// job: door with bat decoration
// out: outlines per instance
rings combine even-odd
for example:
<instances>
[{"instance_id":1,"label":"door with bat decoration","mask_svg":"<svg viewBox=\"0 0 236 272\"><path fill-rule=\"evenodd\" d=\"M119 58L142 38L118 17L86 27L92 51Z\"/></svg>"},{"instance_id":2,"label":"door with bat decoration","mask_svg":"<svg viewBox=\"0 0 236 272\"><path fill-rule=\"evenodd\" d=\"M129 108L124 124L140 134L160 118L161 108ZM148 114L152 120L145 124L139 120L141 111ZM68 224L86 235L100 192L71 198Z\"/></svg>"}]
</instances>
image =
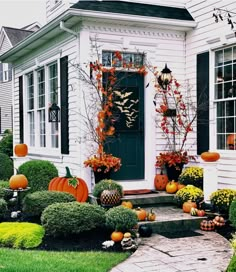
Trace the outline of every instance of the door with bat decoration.
<instances>
[{"instance_id":1,"label":"door with bat decoration","mask_svg":"<svg viewBox=\"0 0 236 272\"><path fill-rule=\"evenodd\" d=\"M119 171L112 173L111 178L117 180L133 180L144 179L144 76L137 73L125 72L121 72L117 74L118 82L117 91L115 91L115 105L117 118L114 123L116 130L115 136L105 145L105 150L117 157L120 157L122 165Z\"/></svg>"}]
</instances>

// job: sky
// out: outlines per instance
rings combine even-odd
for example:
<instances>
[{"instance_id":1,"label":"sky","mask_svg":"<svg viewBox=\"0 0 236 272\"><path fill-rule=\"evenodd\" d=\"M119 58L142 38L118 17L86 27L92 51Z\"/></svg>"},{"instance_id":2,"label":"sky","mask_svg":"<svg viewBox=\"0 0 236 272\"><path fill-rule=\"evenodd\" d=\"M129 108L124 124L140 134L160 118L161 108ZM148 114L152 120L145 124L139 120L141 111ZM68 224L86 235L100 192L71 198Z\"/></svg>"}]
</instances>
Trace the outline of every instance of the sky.
<instances>
[{"instance_id":1,"label":"sky","mask_svg":"<svg viewBox=\"0 0 236 272\"><path fill-rule=\"evenodd\" d=\"M21 28L34 22L39 22L43 26L46 22L46 7L45 9L46 1L44 0L0 0L0 27L5 26L17 28Z\"/></svg>"}]
</instances>

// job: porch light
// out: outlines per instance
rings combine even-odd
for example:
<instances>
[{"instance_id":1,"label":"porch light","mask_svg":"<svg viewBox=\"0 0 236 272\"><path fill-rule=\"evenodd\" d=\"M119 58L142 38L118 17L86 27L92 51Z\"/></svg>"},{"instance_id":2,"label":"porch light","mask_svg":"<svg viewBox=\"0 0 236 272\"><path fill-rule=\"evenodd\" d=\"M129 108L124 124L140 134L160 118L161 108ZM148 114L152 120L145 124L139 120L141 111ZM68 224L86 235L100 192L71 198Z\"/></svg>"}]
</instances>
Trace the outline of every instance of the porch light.
<instances>
[{"instance_id":1,"label":"porch light","mask_svg":"<svg viewBox=\"0 0 236 272\"><path fill-rule=\"evenodd\" d=\"M49 108L49 116L48 121L51 122L60 122L60 107L55 103L53 103Z\"/></svg>"},{"instance_id":2,"label":"porch light","mask_svg":"<svg viewBox=\"0 0 236 272\"><path fill-rule=\"evenodd\" d=\"M171 72L172 72L167 66L167 64L165 64L165 66L163 70L161 72L160 76L158 78L158 82L162 88L166 90L168 85L170 82L172 77Z\"/></svg>"}]
</instances>

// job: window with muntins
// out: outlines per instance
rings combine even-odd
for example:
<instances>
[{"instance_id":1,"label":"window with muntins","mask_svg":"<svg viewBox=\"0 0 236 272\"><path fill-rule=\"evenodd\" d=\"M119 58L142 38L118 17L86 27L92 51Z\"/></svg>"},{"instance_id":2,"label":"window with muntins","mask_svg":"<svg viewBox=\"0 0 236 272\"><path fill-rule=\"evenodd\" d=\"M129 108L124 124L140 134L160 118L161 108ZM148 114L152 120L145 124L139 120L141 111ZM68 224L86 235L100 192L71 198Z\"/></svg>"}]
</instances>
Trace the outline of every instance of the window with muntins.
<instances>
[{"instance_id":1,"label":"window with muntins","mask_svg":"<svg viewBox=\"0 0 236 272\"><path fill-rule=\"evenodd\" d=\"M217 149L230 150L235 150L236 148L236 97L236 46L234 46L215 51L214 78L214 83L215 91L214 96L214 101L216 108L216 121L217 143Z\"/></svg>"},{"instance_id":2,"label":"window with muntins","mask_svg":"<svg viewBox=\"0 0 236 272\"><path fill-rule=\"evenodd\" d=\"M60 128L58 123L48 123L48 107L53 103L57 103L60 107L59 102L59 88L58 67L58 63L54 61L54 63L47 65L29 73L26 76L26 83L27 105L27 123L26 121L27 129L27 134L31 148L46 148L59 149L59 130Z\"/></svg>"}]
</instances>

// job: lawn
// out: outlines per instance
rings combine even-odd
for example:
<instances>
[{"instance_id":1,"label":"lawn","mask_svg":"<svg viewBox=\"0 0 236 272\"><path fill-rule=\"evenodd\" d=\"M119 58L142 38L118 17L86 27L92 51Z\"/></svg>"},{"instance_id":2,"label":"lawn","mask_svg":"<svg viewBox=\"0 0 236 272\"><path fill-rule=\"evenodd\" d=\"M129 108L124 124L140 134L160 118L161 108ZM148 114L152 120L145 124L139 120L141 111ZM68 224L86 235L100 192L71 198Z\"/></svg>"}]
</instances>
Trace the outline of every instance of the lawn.
<instances>
[{"instance_id":1,"label":"lawn","mask_svg":"<svg viewBox=\"0 0 236 272\"><path fill-rule=\"evenodd\" d=\"M65 251L59 252L51 251L29 250L10 249L4 248L0 248L0 271L9 272L78 272L105 272L109 271L112 267L126 259L131 253L125 252L119 252L121 253L113 252L73 252Z\"/></svg>"}]
</instances>

